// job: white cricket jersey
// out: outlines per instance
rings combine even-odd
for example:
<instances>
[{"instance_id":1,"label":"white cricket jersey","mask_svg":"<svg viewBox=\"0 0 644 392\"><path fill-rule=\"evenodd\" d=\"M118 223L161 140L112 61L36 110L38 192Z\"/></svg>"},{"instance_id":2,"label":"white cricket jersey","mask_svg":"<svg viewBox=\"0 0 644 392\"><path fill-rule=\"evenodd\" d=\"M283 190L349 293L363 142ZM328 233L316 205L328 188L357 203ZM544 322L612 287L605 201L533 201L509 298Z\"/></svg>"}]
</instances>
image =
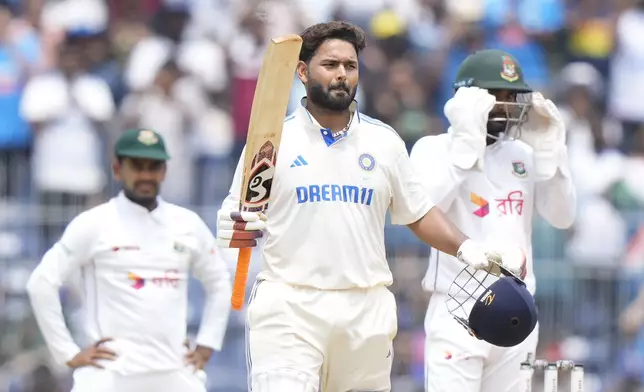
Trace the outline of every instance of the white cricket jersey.
<instances>
[{"instance_id":1,"label":"white cricket jersey","mask_svg":"<svg viewBox=\"0 0 644 392\"><path fill-rule=\"evenodd\" d=\"M436 204L463 233L474 240L519 246L526 251L527 265L526 285L531 292L535 292L535 279L532 266L532 220L535 208L553 226L561 228L568 227L574 219L576 198L572 181L559 172L550 180L535 184L533 151L530 146L521 141L500 141L486 148L484 159L484 170L462 170L452 165L450 157L451 133L434 136L426 136L417 141L411 152L411 159L417 172L421 172L425 185ZM454 257L432 249L429 266L422 285L426 290L447 293L450 285L465 266Z\"/></svg>"},{"instance_id":2,"label":"white cricket jersey","mask_svg":"<svg viewBox=\"0 0 644 392\"><path fill-rule=\"evenodd\" d=\"M268 209L266 237L262 247L263 267L258 277L262 279L275 280L290 284L331 290L338 289L363 288L392 284L392 277L386 258L384 239L384 230L387 210L393 224L404 225L414 223L424 216L433 206L421 183L414 174L404 142L390 126L356 111L346 134L334 138L329 130L323 129L303 106L304 102L285 120ZM224 203L224 210L237 210L243 164L243 152L229 196Z\"/></svg>"},{"instance_id":3,"label":"white cricket jersey","mask_svg":"<svg viewBox=\"0 0 644 392\"><path fill-rule=\"evenodd\" d=\"M85 334L93 342L103 338L115 339L104 345L118 353L117 361L102 361L105 368L125 375L184 368L184 362L188 304L187 284L190 272L202 282L206 296L206 305L196 343L217 350L221 349L230 310L231 283L227 266L214 247L214 237L203 221L193 212L159 199L158 207L151 212L128 199L121 193L110 201L80 214L69 224L60 240L45 255L30 277L27 288L36 317L47 344L57 362L63 364L77 354L80 349L73 340L63 320L58 290L73 272L80 269L85 293Z\"/></svg>"}]
</instances>

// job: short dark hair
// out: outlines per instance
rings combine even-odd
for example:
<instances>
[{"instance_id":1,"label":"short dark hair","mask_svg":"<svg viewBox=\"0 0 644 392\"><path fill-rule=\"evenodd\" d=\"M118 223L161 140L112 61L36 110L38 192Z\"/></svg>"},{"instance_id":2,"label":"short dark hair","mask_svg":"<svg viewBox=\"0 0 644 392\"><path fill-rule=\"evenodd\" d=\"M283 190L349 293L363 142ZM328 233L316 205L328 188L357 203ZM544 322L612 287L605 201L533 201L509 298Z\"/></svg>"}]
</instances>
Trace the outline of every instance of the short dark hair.
<instances>
[{"instance_id":1,"label":"short dark hair","mask_svg":"<svg viewBox=\"0 0 644 392\"><path fill-rule=\"evenodd\" d=\"M299 57L299 60L308 63L315 54L320 46L326 41L332 39L339 39L351 43L358 54L366 47L366 33L359 27L346 21L331 21L331 22L315 24L306 29L301 35L303 42Z\"/></svg>"}]
</instances>

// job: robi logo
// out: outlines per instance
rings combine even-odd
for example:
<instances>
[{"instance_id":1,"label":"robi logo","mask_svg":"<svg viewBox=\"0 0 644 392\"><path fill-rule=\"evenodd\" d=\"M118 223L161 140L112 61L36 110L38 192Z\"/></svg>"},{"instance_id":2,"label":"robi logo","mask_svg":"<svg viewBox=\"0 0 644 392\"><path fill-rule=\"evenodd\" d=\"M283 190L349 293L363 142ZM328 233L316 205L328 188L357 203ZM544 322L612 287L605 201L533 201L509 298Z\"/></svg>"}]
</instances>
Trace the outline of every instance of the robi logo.
<instances>
[{"instance_id":1,"label":"robi logo","mask_svg":"<svg viewBox=\"0 0 644 392\"><path fill-rule=\"evenodd\" d=\"M470 199L473 204L479 207L479 208L474 211L473 210L473 214L477 216L482 218L489 214L489 202L480 196L472 192L470 192Z\"/></svg>"},{"instance_id":2,"label":"robi logo","mask_svg":"<svg viewBox=\"0 0 644 392\"><path fill-rule=\"evenodd\" d=\"M137 290L143 288L145 284L145 280L139 276L129 271L128 275L128 279L132 281L133 282L131 287L132 287Z\"/></svg>"}]
</instances>

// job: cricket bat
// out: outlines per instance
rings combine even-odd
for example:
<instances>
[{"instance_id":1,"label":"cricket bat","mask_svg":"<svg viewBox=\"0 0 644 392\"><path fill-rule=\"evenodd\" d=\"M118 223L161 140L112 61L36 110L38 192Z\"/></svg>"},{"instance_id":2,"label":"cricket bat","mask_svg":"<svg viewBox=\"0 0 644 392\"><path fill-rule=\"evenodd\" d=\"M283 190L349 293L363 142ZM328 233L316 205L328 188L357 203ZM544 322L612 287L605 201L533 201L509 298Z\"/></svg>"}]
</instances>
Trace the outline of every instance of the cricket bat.
<instances>
[{"instance_id":1,"label":"cricket bat","mask_svg":"<svg viewBox=\"0 0 644 392\"><path fill-rule=\"evenodd\" d=\"M253 100L247 137L240 198L240 211L263 212L268 208L277 157L281 139L284 119L286 115L292 85L302 43L300 35L288 35L272 39L265 53ZM231 301L233 310L241 310L243 306L250 263L252 248L241 248L239 253Z\"/></svg>"}]
</instances>

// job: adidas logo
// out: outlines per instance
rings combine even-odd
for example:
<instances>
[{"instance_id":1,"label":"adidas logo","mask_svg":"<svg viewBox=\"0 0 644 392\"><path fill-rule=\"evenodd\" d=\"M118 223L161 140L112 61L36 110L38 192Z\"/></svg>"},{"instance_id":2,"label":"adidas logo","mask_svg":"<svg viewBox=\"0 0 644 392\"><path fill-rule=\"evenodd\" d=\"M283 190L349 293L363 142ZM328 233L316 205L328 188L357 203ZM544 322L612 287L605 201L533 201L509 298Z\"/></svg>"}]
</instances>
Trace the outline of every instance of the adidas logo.
<instances>
[{"instance_id":1,"label":"adidas logo","mask_svg":"<svg viewBox=\"0 0 644 392\"><path fill-rule=\"evenodd\" d=\"M298 156L290 166L291 167L305 166L309 164L303 158L301 155L298 155Z\"/></svg>"}]
</instances>

